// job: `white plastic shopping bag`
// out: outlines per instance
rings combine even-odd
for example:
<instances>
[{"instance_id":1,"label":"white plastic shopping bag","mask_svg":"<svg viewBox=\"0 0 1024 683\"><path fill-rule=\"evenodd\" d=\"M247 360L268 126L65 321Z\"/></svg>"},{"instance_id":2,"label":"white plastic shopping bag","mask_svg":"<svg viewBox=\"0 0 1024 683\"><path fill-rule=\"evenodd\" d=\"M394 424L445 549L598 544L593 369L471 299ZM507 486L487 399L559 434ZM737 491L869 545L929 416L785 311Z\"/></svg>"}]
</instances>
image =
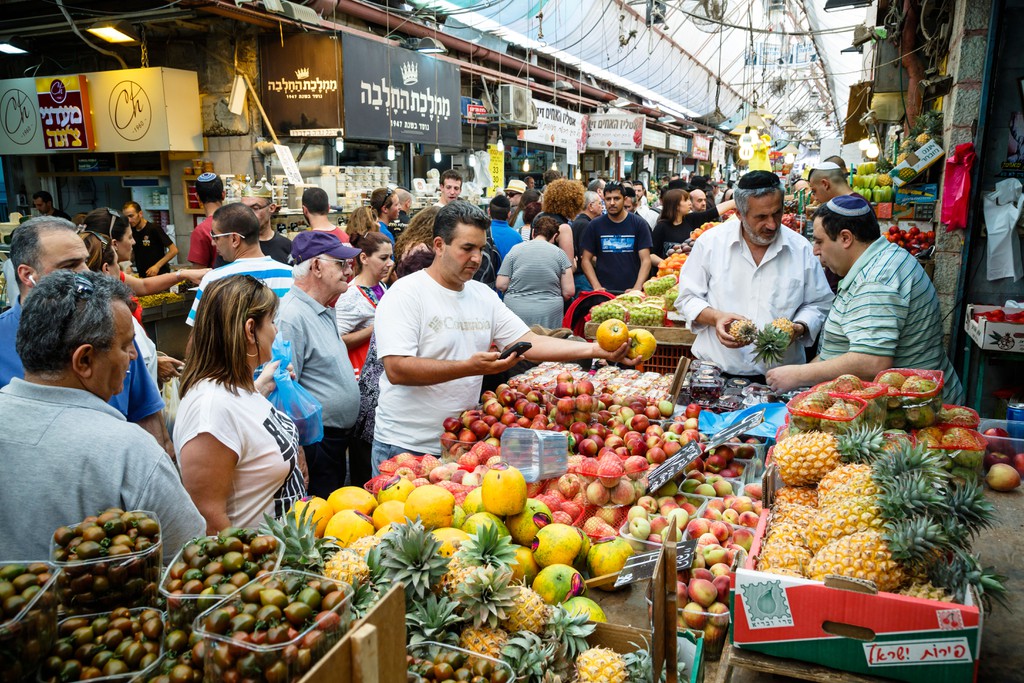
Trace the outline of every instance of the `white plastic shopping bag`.
<instances>
[{"instance_id":1,"label":"white plastic shopping bag","mask_svg":"<svg viewBox=\"0 0 1024 683\"><path fill-rule=\"evenodd\" d=\"M986 193L983 198L983 209L988 236L987 245L987 278L991 281L1009 277L1016 281L1024 275L1021 259L1019 240L1014 229L1020 217L1024 202L1021 182L1013 177L997 183L993 192Z\"/></svg>"}]
</instances>

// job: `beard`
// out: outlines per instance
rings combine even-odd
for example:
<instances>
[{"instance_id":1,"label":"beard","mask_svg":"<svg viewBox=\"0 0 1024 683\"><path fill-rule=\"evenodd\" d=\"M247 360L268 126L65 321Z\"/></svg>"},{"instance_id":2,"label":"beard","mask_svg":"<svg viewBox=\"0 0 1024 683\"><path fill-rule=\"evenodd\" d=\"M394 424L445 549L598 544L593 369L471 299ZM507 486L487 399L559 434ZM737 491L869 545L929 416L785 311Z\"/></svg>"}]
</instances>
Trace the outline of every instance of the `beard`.
<instances>
[{"instance_id":1,"label":"beard","mask_svg":"<svg viewBox=\"0 0 1024 683\"><path fill-rule=\"evenodd\" d=\"M768 246L772 244L778 235L778 229L771 237L765 238L761 237L753 230L748 227L745 222L741 221L741 226L744 234L750 242L758 246Z\"/></svg>"}]
</instances>

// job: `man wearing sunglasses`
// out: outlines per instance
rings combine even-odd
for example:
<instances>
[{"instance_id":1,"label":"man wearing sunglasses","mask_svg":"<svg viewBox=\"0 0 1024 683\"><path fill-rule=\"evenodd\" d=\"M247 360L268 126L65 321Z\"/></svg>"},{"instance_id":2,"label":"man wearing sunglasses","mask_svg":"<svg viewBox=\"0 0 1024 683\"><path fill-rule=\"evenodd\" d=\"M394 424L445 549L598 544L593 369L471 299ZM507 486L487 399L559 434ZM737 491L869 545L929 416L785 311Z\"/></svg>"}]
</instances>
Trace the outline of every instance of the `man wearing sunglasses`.
<instances>
[{"instance_id":1,"label":"man wearing sunglasses","mask_svg":"<svg viewBox=\"0 0 1024 683\"><path fill-rule=\"evenodd\" d=\"M186 320L187 325L193 326L203 292L211 282L233 275L250 275L264 282L281 298L287 293L293 282L291 266L279 262L262 251L260 239L260 219L254 211L244 203L225 204L213 214L211 237L219 256L225 261L225 265L214 269L205 275L199 285L194 302ZM283 238L291 247L291 241Z\"/></svg>"},{"instance_id":2,"label":"man wearing sunglasses","mask_svg":"<svg viewBox=\"0 0 1024 683\"><path fill-rule=\"evenodd\" d=\"M24 379L16 378L0 391L0 466L8 475L0 479L0 557L45 557L48 551L47 534L60 525L113 505L128 509L152 510L160 519L162 541L174 548L203 533L205 523L183 486L173 463L150 437L108 403L122 388L128 369L137 357L131 311L131 291L119 281L99 273L56 271L44 277L41 273L31 295L25 301L16 338L16 350L24 369Z\"/></svg>"},{"instance_id":3,"label":"man wearing sunglasses","mask_svg":"<svg viewBox=\"0 0 1024 683\"><path fill-rule=\"evenodd\" d=\"M303 444L309 471L308 493L325 498L345 484L348 435L358 416L360 399L359 390L347 350L337 331L334 306L340 295L346 291L353 272L353 261L362 251L343 243L335 236L326 232L311 230L299 233L293 242L292 252L294 284L281 302L276 321L280 337L291 342L293 367L296 381L322 404L324 436L318 443Z\"/></svg>"},{"instance_id":4,"label":"man wearing sunglasses","mask_svg":"<svg viewBox=\"0 0 1024 683\"><path fill-rule=\"evenodd\" d=\"M55 271L66 270L78 272L87 271L88 250L70 222L54 217L38 217L21 225L15 233L11 246L11 258L17 274L18 294L9 310L0 315L0 388L25 375L22 361L15 349L15 341L22 314L22 306L42 278ZM156 384L146 367L137 344L135 350L136 356L129 365L127 376L122 378L122 389L109 398L109 403L127 419L145 429L169 455L173 455L173 446L167 433L163 416L164 404Z\"/></svg>"}]
</instances>

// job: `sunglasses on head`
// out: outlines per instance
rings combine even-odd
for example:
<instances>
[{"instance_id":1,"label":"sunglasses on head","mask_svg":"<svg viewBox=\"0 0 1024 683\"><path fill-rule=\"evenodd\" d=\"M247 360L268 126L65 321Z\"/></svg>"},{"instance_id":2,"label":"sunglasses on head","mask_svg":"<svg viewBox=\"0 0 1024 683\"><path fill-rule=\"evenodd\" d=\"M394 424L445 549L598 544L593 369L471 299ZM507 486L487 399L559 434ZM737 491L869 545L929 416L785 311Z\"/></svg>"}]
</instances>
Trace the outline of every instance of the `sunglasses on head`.
<instances>
[{"instance_id":1,"label":"sunglasses on head","mask_svg":"<svg viewBox=\"0 0 1024 683\"><path fill-rule=\"evenodd\" d=\"M76 298L81 299L87 298L93 294L95 290L93 284L85 277L81 274L76 274L74 278L75 287L73 291Z\"/></svg>"}]
</instances>

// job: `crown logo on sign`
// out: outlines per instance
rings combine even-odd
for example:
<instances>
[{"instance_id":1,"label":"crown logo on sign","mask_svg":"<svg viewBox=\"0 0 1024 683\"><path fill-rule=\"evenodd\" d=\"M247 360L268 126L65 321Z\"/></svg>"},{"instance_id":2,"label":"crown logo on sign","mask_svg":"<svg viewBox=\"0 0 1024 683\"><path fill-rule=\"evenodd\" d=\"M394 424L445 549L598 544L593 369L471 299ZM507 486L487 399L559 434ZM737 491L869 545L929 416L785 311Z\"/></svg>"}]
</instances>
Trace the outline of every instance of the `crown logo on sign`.
<instances>
[{"instance_id":1,"label":"crown logo on sign","mask_svg":"<svg viewBox=\"0 0 1024 683\"><path fill-rule=\"evenodd\" d=\"M407 62L401 66L401 72L403 84L408 85L415 85L418 81L418 67L416 63L412 62Z\"/></svg>"},{"instance_id":2,"label":"crown logo on sign","mask_svg":"<svg viewBox=\"0 0 1024 683\"><path fill-rule=\"evenodd\" d=\"M309 68L300 68L294 72L297 79L304 79L309 77L310 73Z\"/></svg>"}]
</instances>

